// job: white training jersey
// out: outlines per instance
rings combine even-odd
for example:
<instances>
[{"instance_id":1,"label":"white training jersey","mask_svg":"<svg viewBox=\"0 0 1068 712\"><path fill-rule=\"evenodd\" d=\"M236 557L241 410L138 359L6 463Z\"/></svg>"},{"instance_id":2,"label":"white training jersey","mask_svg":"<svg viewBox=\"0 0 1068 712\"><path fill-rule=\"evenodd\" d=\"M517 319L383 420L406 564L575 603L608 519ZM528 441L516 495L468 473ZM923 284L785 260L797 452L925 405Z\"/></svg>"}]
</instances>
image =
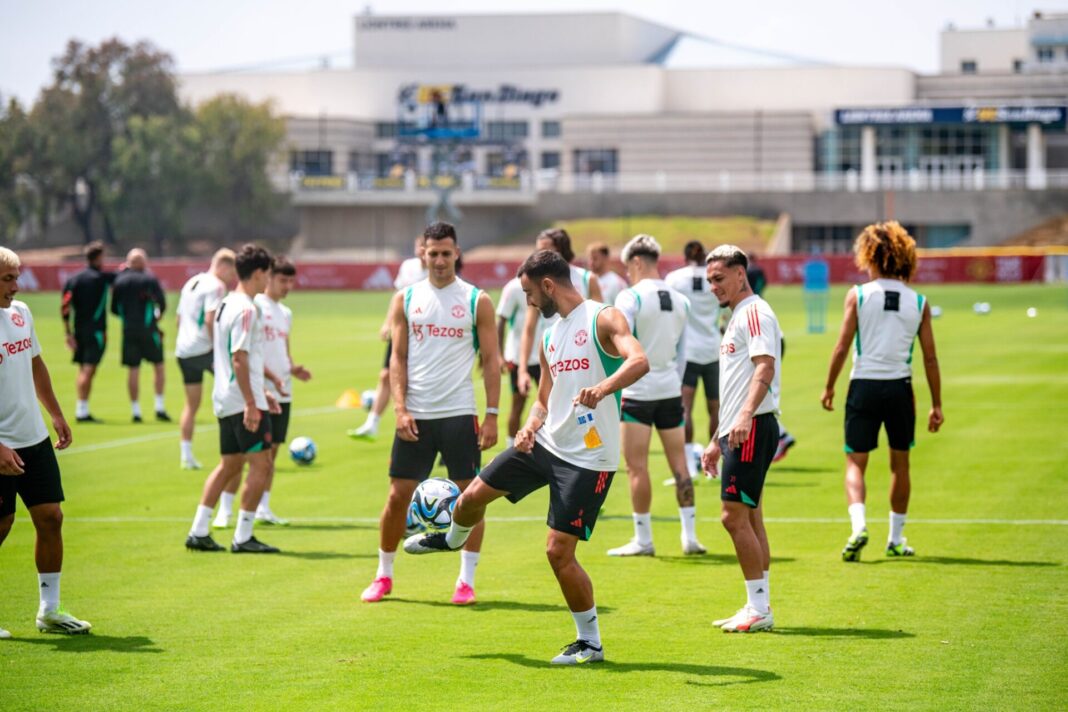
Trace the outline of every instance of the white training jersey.
<instances>
[{"instance_id":1,"label":"white training jersey","mask_svg":"<svg viewBox=\"0 0 1068 712\"><path fill-rule=\"evenodd\" d=\"M394 281L394 285L397 290L403 289L427 278L428 273L422 261L417 257L413 257L405 260L401 263L396 277Z\"/></svg>"},{"instance_id":2,"label":"white training jersey","mask_svg":"<svg viewBox=\"0 0 1068 712\"><path fill-rule=\"evenodd\" d=\"M781 389L781 330L775 314L768 303L758 296L754 295L741 301L734 310L723 337L720 349L719 368L720 394L719 428L716 437L726 434L734 424L748 396L751 381L756 368L751 358L758 356L772 356L774 360L774 374L770 388L755 411L754 416L778 411L779 405L779 396Z\"/></svg>"},{"instance_id":3,"label":"white training jersey","mask_svg":"<svg viewBox=\"0 0 1068 712\"><path fill-rule=\"evenodd\" d=\"M549 395L547 420L536 433L536 440L556 456L576 466L597 471L614 471L618 469L620 445L620 392L616 393L601 400L595 409L574 405L573 400L581 389L595 386L617 370L623 362L622 358L609 356L598 341L596 323L597 315L608 306L591 300L586 300L547 330L542 340L542 347L552 380L552 388Z\"/></svg>"},{"instance_id":4,"label":"white training jersey","mask_svg":"<svg viewBox=\"0 0 1068 712\"><path fill-rule=\"evenodd\" d=\"M408 324L408 340L407 361L408 378L405 407L417 419L434 419L477 414L474 390L471 375L479 345L476 326L476 308L480 290L457 277L451 284L439 289L427 279L410 286L404 292L404 311Z\"/></svg>"},{"instance_id":5,"label":"white training jersey","mask_svg":"<svg viewBox=\"0 0 1068 712\"><path fill-rule=\"evenodd\" d=\"M217 310L214 332L214 379L212 396L215 416L221 418L244 412L245 401L237 382L232 363L232 354L244 350L248 355L250 385L257 409L265 412L268 408L264 390L264 332L263 321L256 303L244 293L235 291L225 297Z\"/></svg>"},{"instance_id":6,"label":"white training jersey","mask_svg":"<svg viewBox=\"0 0 1068 712\"><path fill-rule=\"evenodd\" d=\"M684 338L690 305L688 299L659 279L643 279L617 296L615 307L624 314L633 334L642 345L649 363L649 372L633 384L623 390L623 397L629 399L651 401L681 396L682 372L684 365Z\"/></svg>"},{"instance_id":7,"label":"white training jersey","mask_svg":"<svg viewBox=\"0 0 1068 712\"><path fill-rule=\"evenodd\" d=\"M701 365L717 362L719 358L721 335L719 329L719 322L721 310L717 299L711 292L704 267L699 265L688 265L669 273L665 279L667 284L687 297L690 302L690 312L686 330L686 361Z\"/></svg>"},{"instance_id":8,"label":"white training jersey","mask_svg":"<svg viewBox=\"0 0 1068 712\"><path fill-rule=\"evenodd\" d=\"M614 271L610 269L601 275L596 275L601 289L603 302L610 305L614 304L618 295L629 286L627 280Z\"/></svg>"},{"instance_id":9,"label":"white training jersey","mask_svg":"<svg viewBox=\"0 0 1068 712\"><path fill-rule=\"evenodd\" d=\"M288 343L292 322L292 312L287 306L275 301L265 294L257 294L254 301L259 308L263 322L264 342L264 367L283 380L285 396L280 392L273 382L265 380L267 389L281 403L288 403L292 401L292 367L288 351Z\"/></svg>"},{"instance_id":10,"label":"white training jersey","mask_svg":"<svg viewBox=\"0 0 1068 712\"><path fill-rule=\"evenodd\" d=\"M189 279L182 288L177 309L178 327L175 353L178 358L188 358L212 352L212 343L207 330L206 323L207 313L216 310L226 294L226 285L214 275L207 271L196 275Z\"/></svg>"},{"instance_id":11,"label":"white training jersey","mask_svg":"<svg viewBox=\"0 0 1068 712\"><path fill-rule=\"evenodd\" d=\"M513 278L503 288L496 312L497 316L506 319L508 329L505 339L503 356L506 361L513 364L518 363L520 340L524 329L527 312L527 304L526 295L521 286L519 278ZM539 355L537 346L540 342L544 329L543 321L539 316L539 321L536 327L530 355L527 366L539 364Z\"/></svg>"},{"instance_id":12,"label":"white training jersey","mask_svg":"<svg viewBox=\"0 0 1068 712\"><path fill-rule=\"evenodd\" d=\"M0 444L13 449L36 445L49 437L39 406L34 384L32 359L40 355L42 350L35 331L33 318L29 307L22 301L14 300L9 308L0 309Z\"/></svg>"},{"instance_id":13,"label":"white training jersey","mask_svg":"<svg viewBox=\"0 0 1068 712\"><path fill-rule=\"evenodd\" d=\"M922 319L925 297L911 289L902 281L891 279L878 279L856 287L858 324L854 342L853 363L850 379L892 380L911 377L912 352Z\"/></svg>"}]
</instances>

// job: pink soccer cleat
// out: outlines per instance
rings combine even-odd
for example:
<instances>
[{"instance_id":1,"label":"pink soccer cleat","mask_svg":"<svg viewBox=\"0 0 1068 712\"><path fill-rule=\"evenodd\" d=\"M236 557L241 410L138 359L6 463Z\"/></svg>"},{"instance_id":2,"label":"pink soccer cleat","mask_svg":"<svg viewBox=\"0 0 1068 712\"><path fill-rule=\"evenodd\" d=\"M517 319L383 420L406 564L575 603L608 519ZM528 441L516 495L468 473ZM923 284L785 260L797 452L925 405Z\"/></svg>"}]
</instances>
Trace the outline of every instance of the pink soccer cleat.
<instances>
[{"instance_id":1,"label":"pink soccer cleat","mask_svg":"<svg viewBox=\"0 0 1068 712\"><path fill-rule=\"evenodd\" d=\"M458 605L470 605L476 602L474 589L465 582L459 582L450 603Z\"/></svg>"},{"instance_id":2,"label":"pink soccer cleat","mask_svg":"<svg viewBox=\"0 0 1068 712\"><path fill-rule=\"evenodd\" d=\"M376 578L361 594L361 599L365 602L378 602L385 596L391 593L392 589L392 579L389 577Z\"/></svg>"}]
</instances>

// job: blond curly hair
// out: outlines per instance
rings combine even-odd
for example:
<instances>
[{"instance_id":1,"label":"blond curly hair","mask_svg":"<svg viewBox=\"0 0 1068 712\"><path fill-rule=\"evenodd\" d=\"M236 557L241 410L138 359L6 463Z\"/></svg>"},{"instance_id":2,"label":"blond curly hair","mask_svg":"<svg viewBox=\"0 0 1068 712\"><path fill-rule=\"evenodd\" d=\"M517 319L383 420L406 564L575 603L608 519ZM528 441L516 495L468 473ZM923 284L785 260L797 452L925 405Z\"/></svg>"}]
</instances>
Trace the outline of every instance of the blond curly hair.
<instances>
[{"instance_id":1,"label":"blond curly hair","mask_svg":"<svg viewBox=\"0 0 1068 712\"><path fill-rule=\"evenodd\" d=\"M915 275L917 267L916 242L896 220L870 224L857 237L854 244L855 264L862 271L871 271L877 276L901 280L907 282Z\"/></svg>"}]
</instances>

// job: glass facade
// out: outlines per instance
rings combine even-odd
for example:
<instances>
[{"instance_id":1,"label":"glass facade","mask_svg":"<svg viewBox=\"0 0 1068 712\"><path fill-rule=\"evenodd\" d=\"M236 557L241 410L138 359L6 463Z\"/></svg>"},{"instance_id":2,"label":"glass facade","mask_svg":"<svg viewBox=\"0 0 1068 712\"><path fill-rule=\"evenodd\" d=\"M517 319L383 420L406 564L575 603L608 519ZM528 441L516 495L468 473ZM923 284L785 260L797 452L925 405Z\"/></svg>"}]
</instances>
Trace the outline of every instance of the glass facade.
<instances>
[{"instance_id":1,"label":"glass facade","mask_svg":"<svg viewBox=\"0 0 1068 712\"><path fill-rule=\"evenodd\" d=\"M524 121L487 121L485 129L486 138L493 141L508 141L521 139L525 139L528 135L528 122Z\"/></svg>"},{"instance_id":2,"label":"glass facade","mask_svg":"<svg viewBox=\"0 0 1068 712\"><path fill-rule=\"evenodd\" d=\"M333 175L333 151L309 150L307 151L291 151L290 156L290 171L299 172L309 176Z\"/></svg>"},{"instance_id":3,"label":"glass facade","mask_svg":"<svg viewBox=\"0 0 1068 712\"><path fill-rule=\"evenodd\" d=\"M998 166L998 127L994 125L908 125L902 126L875 126L876 169L880 173L896 173L917 170L923 171L960 169L965 170L999 170L1006 167ZM861 171L861 126L843 126L823 132L816 140L817 171L824 172Z\"/></svg>"},{"instance_id":4,"label":"glass facade","mask_svg":"<svg viewBox=\"0 0 1068 712\"><path fill-rule=\"evenodd\" d=\"M576 149L573 153L573 159L574 173L580 175L587 175L595 173L614 174L619 172L618 153L617 149Z\"/></svg>"}]
</instances>

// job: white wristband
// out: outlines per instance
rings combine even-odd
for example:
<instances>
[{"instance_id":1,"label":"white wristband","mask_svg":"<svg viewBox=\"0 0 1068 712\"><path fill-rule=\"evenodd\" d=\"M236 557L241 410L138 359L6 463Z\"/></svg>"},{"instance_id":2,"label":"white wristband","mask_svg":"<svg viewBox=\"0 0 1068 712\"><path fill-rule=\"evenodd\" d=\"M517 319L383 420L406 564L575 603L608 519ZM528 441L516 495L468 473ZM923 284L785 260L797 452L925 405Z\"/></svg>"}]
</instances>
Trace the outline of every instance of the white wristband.
<instances>
[{"instance_id":1,"label":"white wristband","mask_svg":"<svg viewBox=\"0 0 1068 712\"><path fill-rule=\"evenodd\" d=\"M485 410L486 415L499 415L499 409L495 407L487 407Z\"/></svg>"}]
</instances>

